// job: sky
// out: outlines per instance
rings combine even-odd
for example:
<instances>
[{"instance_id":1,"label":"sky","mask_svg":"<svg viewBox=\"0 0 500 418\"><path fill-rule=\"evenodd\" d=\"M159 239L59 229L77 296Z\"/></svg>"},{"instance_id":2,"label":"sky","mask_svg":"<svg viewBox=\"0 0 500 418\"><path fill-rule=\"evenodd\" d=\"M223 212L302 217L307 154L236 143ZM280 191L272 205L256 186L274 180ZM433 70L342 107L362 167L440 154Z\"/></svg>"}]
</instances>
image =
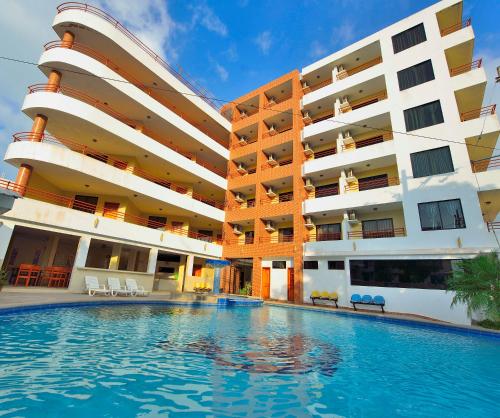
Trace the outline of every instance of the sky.
<instances>
[{"instance_id":1,"label":"sky","mask_svg":"<svg viewBox=\"0 0 500 418\"><path fill-rule=\"evenodd\" d=\"M230 101L294 69L299 69L434 3L429 0L180 0L88 0L87 2L107 11L131 30L175 67L188 74L217 98ZM57 39L51 27L57 6L63 0L2 0L2 12L0 16L0 55L33 62L38 62L44 43ZM37 67L0 60L0 157L4 154L14 132L30 130L31 122L20 110L28 85L46 81ZM492 89L496 66L500 65L500 0L464 0L464 17L471 16L475 35L475 57L482 57L488 77L488 87L484 104L500 103L500 88ZM15 178L16 170L1 160L0 165L0 177Z\"/></svg>"}]
</instances>

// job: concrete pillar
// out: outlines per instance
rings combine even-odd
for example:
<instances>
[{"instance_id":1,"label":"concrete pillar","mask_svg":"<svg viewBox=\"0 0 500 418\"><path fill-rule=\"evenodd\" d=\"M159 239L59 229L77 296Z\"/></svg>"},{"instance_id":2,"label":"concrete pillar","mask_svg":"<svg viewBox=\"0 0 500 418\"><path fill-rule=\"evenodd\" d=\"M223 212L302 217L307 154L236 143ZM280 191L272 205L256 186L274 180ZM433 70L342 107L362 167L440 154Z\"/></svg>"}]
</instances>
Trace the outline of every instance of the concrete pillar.
<instances>
[{"instance_id":1,"label":"concrete pillar","mask_svg":"<svg viewBox=\"0 0 500 418\"><path fill-rule=\"evenodd\" d=\"M54 235L50 241L50 246L47 261L47 266L53 266L54 261L57 251L59 243L59 235Z\"/></svg>"},{"instance_id":2,"label":"concrete pillar","mask_svg":"<svg viewBox=\"0 0 500 418\"><path fill-rule=\"evenodd\" d=\"M60 86L61 77L62 77L61 73L53 69L49 75L49 76L47 84L48 84L48 89L46 90L53 92L57 92Z\"/></svg>"},{"instance_id":3,"label":"concrete pillar","mask_svg":"<svg viewBox=\"0 0 500 418\"><path fill-rule=\"evenodd\" d=\"M335 99L334 108L335 116L338 116L340 114L340 110L341 98L337 98Z\"/></svg>"},{"instance_id":4,"label":"concrete pillar","mask_svg":"<svg viewBox=\"0 0 500 418\"><path fill-rule=\"evenodd\" d=\"M130 271L135 271L135 267L138 253L138 251L133 250L135 251L131 251L129 257L127 265L127 270Z\"/></svg>"},{"instance_id":5,"label":"concrete pillar","mask_svg":"<svg viewBox=\"0 0 500 418\"><path fill-rule=\"evenodd\" d=\"M62 47L69 48L73 47L75 36L72 32L68 31L66 31L63 36L62 41Z\"/></svg>"},{"instance_id":6,"label":"concrete pillar","mask_svg":"<svg viewBox=\"0 0 500 418\"><path fill-rule=\"evenodd\" d=\"M33 170L32 166L31 166L27 164L21 164L18 171L16 179L16 184L20 185L19 186L19 190L15 190L21 195L24 196L25 194L25 190L24 188L28 185L29 179Z\"/></svg>"},{"instance_id":7,"label":"concrete pillar","mask_svg":"<svg viewBox=\"0 0 500 418\"><path fill-rule=\"evenodd\" d=\"M150 251L148 260L147 273L150 274L154 274L156 271L157 260L158 254L158 249L154 248L151 248Z\"/></svg>"},{"instance_id":8,"label":"concrete pillar","mask_svg":"<svg viewBox=\"0 0 500 418\"><path fill-rule=\"evenodd\" d=\"M343 133L340 131L337 138L336 143L337 153L340 153L344 151L343 148Z\"/></svg>"},{"instance_id":9,"label":"concrete pillar","mask_svg":"<svg viewBox=\"0 0 500 418\"><path fill-rule=\"evenodd\" d=\"M342 239L344 240L348 240L349 225L348 218L348 213L346 212L344 212L343 218L341 226L342 234Z\"/></svg>"},{"instance_id":10,"label":"concrete pillar","mask_svg":"<svg viewBox=\"0 0 500 418\"><path fill-rule=\"evenodd\" d=\"M30 140L32 141L39 142L42 140L43 136L47 123L48 119L45 115L39 114L37 114L34 119L33 122L30 135Z\"/></svg>"},{"instance_id":11,"label":"concrete pillar","mask_svg":"<svg viewBox=\"0 0 500 418\"><path fill-rule=\"evenodd\" d=\"M344 194L345 192L345 188L347 184L346 175L346 173L344 169L341 170L341 175L339 178L338 186L339 188L339 194Z\"/></svg>"},{"instance_id":12,"label":"concrete pillar","mask_svg":"<svg viewBox=\"0 0 500 418\"><path fill-rule=\"evenodd\" d=\"M4 265L5 259L10 242L12 237L13 231L13 227L5 225L4 223L0 221L0 268L5 267Z\"/></svg>"},{"instance_id":13,"label":"concrete pillar","mask_svg":"<svg viewBox=\"0 0 500 418\"><path fill-rule=\"evenodd\" d=\"M87 236L82 236L80 239L75 256L75 259L68 289L76 291L82 291L81 284L77 284L73 279L77 276L77 269L85 267L86 262L90 246L91 238Z\"/></svg>"},{"instance_id":14,"label":"concrete pillar","mask_svg":"<svg viewBox=\"0 0 500 418\"><path fill-rule=\"evenodd\" d=\"M333 82L337 81L338 67L336 66L335 65L332 71L332 82Z\"/></svg>"},{"instance_id":15,"label":"concrete pillar","mask_svg":"<svg viewBox=\"0 0 500 418\"><path fill-rule=\"evenodd\" d=\"M114 243L112 248L112 252L108 268L111 270L117 270L119 265L120 257L121 250L122 246L121 244Z\"/></svg>"},{"instance_id":16,"label":"concrete pillar","mask_svg":"<svg viewBox=\"0 0 500 418\"><path fill-rule=\"evenodd\" d=\"M195 256L193 255L188 255L186 261L185 274L185 278L193 275L193 271L194 261Z\"/></svg>"}]
</instances>

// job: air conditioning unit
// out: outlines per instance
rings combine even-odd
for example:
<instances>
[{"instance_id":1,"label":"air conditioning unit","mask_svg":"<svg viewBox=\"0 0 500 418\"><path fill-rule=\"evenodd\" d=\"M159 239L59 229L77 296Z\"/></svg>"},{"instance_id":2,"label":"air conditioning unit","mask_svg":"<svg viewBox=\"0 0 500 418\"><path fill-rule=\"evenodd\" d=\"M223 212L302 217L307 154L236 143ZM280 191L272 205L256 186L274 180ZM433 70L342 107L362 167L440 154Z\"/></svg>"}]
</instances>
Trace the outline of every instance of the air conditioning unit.
<instances>
[{"instance_id":1,"label":"air conditioning unit","mask_svg":"<svg viewBox=\"0 0 500 418\"><path fill-rule=\"evenodd\" d=\"M349 111L351 109L347 96L343 96L345 97L342 97L340 105L340 111L345 112L345 111Z\"/></svg>"},{"instance_id":2,"label":"air conditioning unit","mask_svg":"<svg viewBox=\"0 0 500 418\"><path fill-rule=\"evenodd\" d=\"M243 203L245 200L242 194L240 193L236 193L235 196L235 201L239 203Z\"/></svg>"},{"instance_id":3,"label":"air conditioning unit","mask_svg":"<svg viewBox=\"0 0 500 418\"><path fill-rule=\"evenodd\" d=\"M241 227L239 225L235 224L233 227L233 233L237 235L241 235L242 234Z\"/></svg>"},{"instance_id":4,"label":"air conditioning unit","mask_svg":"<svg viewBox=\"0 0 500 418\"><path fill-rule=\"evenodd\" d=\"M246 111L244 110L240 110L240 117L242 118L246 118L248 115Z\"/></svg>"},{"instance_id":5,"label":"air conditioning unit","mask_svg":"<svg viewBox=\"0 0 500 418\"><path fill-rule=\"evenodd\" d=\"M276 126L277 125L273 124L269 127L269 131L268 131L270 135L275 135L277 133Z\"/></svg>"},{"instance_id":6,"label":"air conditioning unit","mask_svg":"<svg viewBox=\"0 0 500 418\"><path fill-rule=\"evenodd\" d=\"M270 98L269 96L268 103L270 105L276 104L277 101L275 96L271 96Z\"/></svg>"},{"instance_id":7,"label":"air conditioning unit","mask_svg":"<svg viewBox=\"0 0 500 418\"><path fill-rule=\"evenodd\" d=\"M345 70L343 65L339 65L337 66L338 72L346 71Z\"/></svg>"},{"instance_id":8,"label":"air conditioning unit","mask_svg":"<svg viewBox=\"0 0 500 418\"><path fill-rule=\"evenodd\" d=\"M351 167L348 171L346 179L349 182L356 182L357 180Z\"/></svg>"},{"instance_id":9,"label":"air conditioning unit","mask_svg":"<svg viewBox=\"0 0 500 418\"><path fill-rule=\"evenodd\" d=\"M308 216L305 220L305 227L309 229L315 228L314 227L315 225L312 219L312 217Z\"/></svg>"},{"instance_id":10,"label":"air conditioning unit","mask_svg":"<svg viewBox=\"0 0 500 418\"><path fill-rule=\"evenodd\" d=\"M237 168L237 172L243 175L248 173L246 172L248 172L244 166L243 163L239 163Z\"/></svg>"},{"instance_id":11,"label":"air conditioning unit","mask_svg":"<svg viewBox=\"0 0 500 418\"><path fill-rule=\"evenodd\" d=\"M311 123L312 121L309 111L304 111L303 114L303 122L307 125Z\"/></svg>"},{"instance_id":12,"label":"air conditioning unit","mask_svg":"<svg viewBox=\"0 0 500 418\"><path fill-rule=\"evenodd\" d=\"M304 154L307 156L313 155L314 153L314 152L310 147L309 143L304 143Z\"/></svg>"},{"instance_id":13,"label":"air conditioning unit","mask_svg":"<svg viewBox=\"0 0 500 418\"><path fill-rule=\"evenodd\" d=\"M247 144L248 137L245 135L241 135L239 138L239 143L242 144Z\"/></svg>"},{"instance_id":14,"label":"air conditioning unit","mask_svg":"<svg viewBox=\"0 0 500 418\"><path fill-rule=\"evenodd\" d=\"M359 221L356 216L356 215L355 211L351 210L347 212L348 214L348 219L347 219L349 223L358 223Z\"/></svg>"},{"instance_id":15,"label":"air conditioning unit","mask_svg":"<svg viewBox=\"0 0 500 418\"><path fill-rule=\"evenodd\" d=\"M278 163L274 157L274 155L273 154L269 154L268 157L267 163L271 166L273 167L277 165L278 165Z\"/></svg>"},{"instance_id":16,"label":"air conditioning unit","mask_svg":"<svg viewBox=\"0 0 500 418\"><path fill-rule=\"evenodd\" d=\"M349 130L343 133L343 140L344 144L349 144L354 142L354 141L351 134Z\"/></svg>"},{"instance_id":17,"label":"air conditioning unit","mask_svg":"<svg viewBox=\"0 0 500 418\"><path fill-rule=\"evenodd\" d=\"M309 88L309 85L307 81L303 81L302 84L302 88L305 89Z\"/></svg>"},{"instance_id":18,"label":"air conditioning unit","mask_svg":"<svg viewBox=\"0 0 500 418\"><path fill-rule=\"evenodd\" d=\"M266 193L268 197L273 198L277 195L276 194L272 188L273 187L269 187L266 192Z\"/></svg>"},{"instance_id":19,"label":"air conditioning unit","mask_svg":"<svg viewBox=\"0 0 500 418\"><path fill-rule=\"evenodd\" d=\"M275 227L273 222L271 221L266 221L265 230L269 232L273 232L275 231Z\"/></svg>"},{"instance_id":20,"label":"air conditioning unit","mask_svg":"<svg viewBox=\"0 0 500 418\"><path fill-rule=\"evenodd\" d=\"M315 188L315 187L310 178L306 178L305 180L305 184L304 186L305 190L309 192L314 190Z\"/></svg>"}]
</instances>

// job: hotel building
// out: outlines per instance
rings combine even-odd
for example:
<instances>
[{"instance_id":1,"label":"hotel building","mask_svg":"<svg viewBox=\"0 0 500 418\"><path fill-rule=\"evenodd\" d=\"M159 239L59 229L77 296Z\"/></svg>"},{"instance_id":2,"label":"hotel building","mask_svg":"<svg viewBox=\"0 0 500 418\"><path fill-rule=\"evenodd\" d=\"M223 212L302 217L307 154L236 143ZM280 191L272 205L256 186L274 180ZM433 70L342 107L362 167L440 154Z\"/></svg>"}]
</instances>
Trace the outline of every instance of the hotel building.
<instances>
[{"instance_id":1,"label":"hotel building","mask_svg":"<svg viewBox=\"0 0 500 418\"><path fill-rule=\"evenodd\" d=\"M134 277L147 288L159 291L192 291L194 282L214 280L206 259L223 258L232 262L223 272L221 288L231 294L250 288L252 296L307 303L312 290L338 292L340 306L348 306L351 293L384 295L387 311L416 314L457 323L471 323L463 304L450 308L453 293L445 291L445 279L455 260L498 249L496 221L500 203L498 160L494 152L500 129L494 105L483 102L487 78L480 58L474 56L474 34L470 19L462 17L462 1L444 0L302 69L284 75L218 109L201 90L185 79L114 19L98 9L75 3L60 6L53 26L60 40L46 44L39 67L48 76L47 84L31 86L22 108L33 120L31 131L15 134L4 160L20 168L15 182L2 181L1 188L14 190L21 196L1 217L0 259L11 274L11 285L33 284L16 282L21 264L34 267L35 283L50 285L52 268L63 267L69 271L60 284L81 292L85 274L97 275L103 284L107 276ZM38 267L50 272L38 277Z\"/></svg>"}]
</instances>

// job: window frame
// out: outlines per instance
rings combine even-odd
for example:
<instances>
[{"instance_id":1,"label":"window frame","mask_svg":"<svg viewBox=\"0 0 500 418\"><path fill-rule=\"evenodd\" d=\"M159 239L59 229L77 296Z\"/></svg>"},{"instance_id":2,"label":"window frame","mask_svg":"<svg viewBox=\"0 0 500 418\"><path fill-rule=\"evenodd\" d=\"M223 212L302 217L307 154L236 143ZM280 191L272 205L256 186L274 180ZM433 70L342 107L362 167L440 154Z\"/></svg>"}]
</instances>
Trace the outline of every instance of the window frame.
<instances>
[{"instance_id":1,"label":"window frame","mask_svg":"<svg viewBox=\"0 0 500 418\"><path fill-rule=\"evenodd\" d=\"M286 269L286 261L280 260L273 260L272 263L272 269Z\"/></svg>"},{"instance_id":2,"label":"window frame","mask_svg":"<svg viewBox=\"0 0 500 418\"><path fill-rule=\"evenodd\" d=\"M403 116L404 116L406 132L411 132L416 130L423 129L429 127L438 125L444 123L444 118L439 98L438 100L434 100L430 102L426 103L403 110ZM411 126L412 118L410 118L410 111L414 111L417 109L422 109L428 106L434 105L436 102L439 106L439 113L440 119L437 123L425 124L422 126Z\"/></svg>"},{"instance_id":3,"label":"window frame","mask_svg":"<svg viewBox=\"0 0 500 418\"><path fill-rule=\"evenodd\" d=\"M434 148L426 150L410 153L410 162L411 162L413 178L419 178L426 177L454 172L455 170L451 153L450 146L444 146L442 147ZM415 175L415 165L414 156L421 155L430 155L434 151L439 150L446 149L448 150L449 161L451 165L451 171L444 171L432 173Z\"/></svg>"},{"instance_id":4,"label":"window frame","mask_svg":"<svg viewBox=\"0 0 500 418\"><path fill-rule=\"evenodd\" d=\"M422 202L418 203L418 207L419 217L421 227L421 231L425 232L430 231L455 230L453 229L465 229L466 227L465 217L462 206L460 197L456 199L449 199L437 201ZM449 202L452 201L458 201L460 209L462 216L462 226L451 228L447 228L443 227L443 221L440 206L439 208L439 203ZM429 204L437 204L437 208L439 213L441 228L428 229L424 229L422 225L422 213L420 209L422 205L427 205Z\"/></svg>"},{"instance_id":5,"label":"window frame","mask_svg":"<svg viewBox=\"0 0 500 418\"><path fill-rule=\"evenodd\" d=\"M397 54L403 51L410 49L410 48L425 42L427 41L427 38L424 24L422 22L418 24L411 27L392 36L391 38L393 49L394 54ZM408 45L399 49L401 47L396 45L396 42L403 38L406 34L407 35L413 31L417 34L416 29L422 27L423 38L424 39L420 41L412 44L408 41Z\"/></svg>"},{"instance_id":6,"label":"window frame","mask_svg":"<svg viewBox=\"0 0 500 418\"><path fill-rule=\"evenodd\" d=\"M409 89L426 83L430 81L435 80L435 74L433 68L432 61L433 60L429 59L422 62L413 65L403 69L397 72L398 84L400 91L404 91ZM414 70L415 77L416 79L418 74L417 69L427 64L430 64L430 71L432 74L432 78L427 79L423 81L416 80L416 83L405 87L401 84L405 81L401 78L411 70ZM425 72L421 74L427 74Z\"/></svg>"},{"instance_id":7,"label":"window frame","mask_svg":"<svg viewBox=\"0 0 500 418\"><path fill-rule=\"evenodd\" d=\"M345 270L345 261L343 260L328 260L328 270L336 270L338 271ZM341 263L342 267L340 269L337 265Z\"/></svg>"},{"instance_id":8,"label":"window frame","mask_svg":"<svg viewBox=\"0 0 500 418\"><path fill-rule=\"evenodd\" d=\"M306 270L319 270L319 261L317 260L304 260L303 263L303 269ZM306 263L308 263L307 265L306 267Z\"/></svg>"}]
</instances>

